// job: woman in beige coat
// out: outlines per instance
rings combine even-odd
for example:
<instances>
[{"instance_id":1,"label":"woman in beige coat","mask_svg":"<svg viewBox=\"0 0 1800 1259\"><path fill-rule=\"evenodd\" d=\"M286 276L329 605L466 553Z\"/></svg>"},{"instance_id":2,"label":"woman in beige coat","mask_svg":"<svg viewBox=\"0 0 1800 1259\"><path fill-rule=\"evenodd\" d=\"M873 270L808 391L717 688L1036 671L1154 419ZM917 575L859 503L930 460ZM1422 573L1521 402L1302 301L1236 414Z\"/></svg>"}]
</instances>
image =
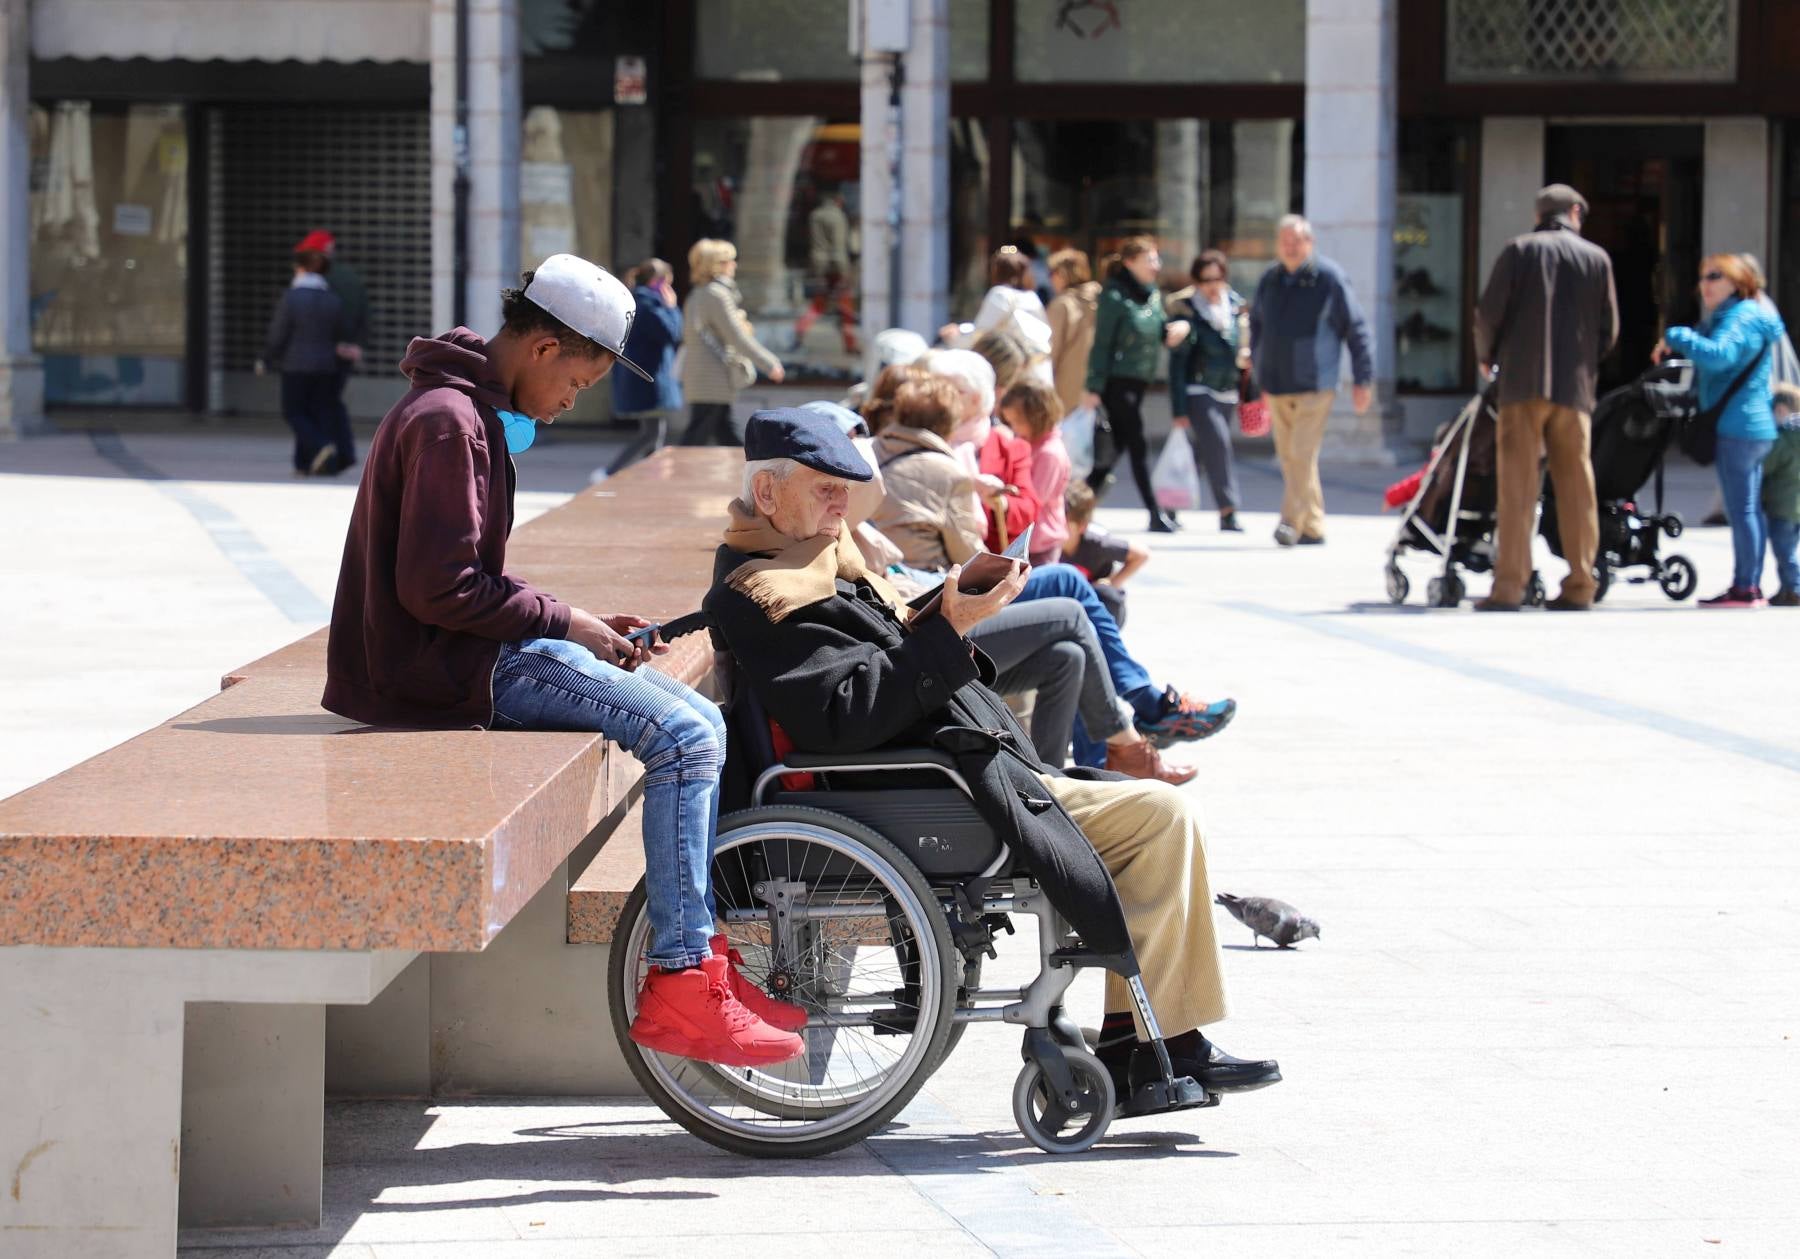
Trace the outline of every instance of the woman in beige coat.
<instances>
[{"instance_id":1,"label":"woman in beige coat","mask_svg":"<svg viewBox=\"0 0 1800 1259\"><path fill-rule=\"evenodd\" d=\"M970 471L952 451L947 439L956 422L960 401L953 384L933 377L902 384L896 399L895 420L874 437L877 465L887 492L869 522L900 548L903 563L915 569L938 573L966 561L981 550L986 524ZM940 405L923 405L928 399Z\"/></svg>"},{"instance_id":2,"label":"woman in beige coat","mask_svg":"<svg viewBox=\"0 0 1800 1259\"><path fill-rule=\"evenodd\" d=\"M758 370L776 384L785 379L781 361L757 341L735 285L737 258L735 247L728 241L705 239L696 242L689 252L691 290L683 309L684 333L682 384L691 419L679 443L684 446L742 446L742 427L732 419L732 404L738 392L752 383Z\"/></svg>"},{"instance_id":3,"label":"woman in beige coat","mask_svg":"<svg viewBox=\"0 0 1800 1259\"><path fill-rule=\"evenodd\" d=\"M1054 376L1054 386L1066 414L1078 408L1083 402L1088 360L1094 340L1097 305L1101 286L1092 280L1088 255L1081 250L1065 249L1052 254L1049 260L1052 284L1056 294L1047 310L1051 333L1051 364Z\"/></svg>"}]
</instances>

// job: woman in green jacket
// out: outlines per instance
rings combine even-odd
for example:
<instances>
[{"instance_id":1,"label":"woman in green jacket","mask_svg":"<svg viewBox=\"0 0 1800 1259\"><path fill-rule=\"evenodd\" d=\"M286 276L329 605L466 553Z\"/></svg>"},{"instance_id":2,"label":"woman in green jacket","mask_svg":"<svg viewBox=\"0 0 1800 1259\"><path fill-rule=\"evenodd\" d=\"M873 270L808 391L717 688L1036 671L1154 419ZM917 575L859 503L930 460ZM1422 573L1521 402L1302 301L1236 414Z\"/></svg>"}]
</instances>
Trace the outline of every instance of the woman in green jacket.
<instances>
[{"instance_id":1,"label":"woman in green jacket","mask_svg":"<svg viewBox=\"0 0 1800 1259\"><path fill-rule=\"evenodd\" d=\"M1120 246L1119 260L1099 299L1094 344L1089 356L1084 405L1104 408L1116 445L1126 452L1142 499L1149 511L1151 532L1174 532L1175 524L1156 504L1151 485L1142 404L1164 345L1174 346L1187 339L1189 324L1168 320L1155 282L1162 266L1158 245L1152 236L1128 237ZM1103 493L1113 465L1096 463L1087 480L1098 496Z\"/></svg>"}]
</instances>

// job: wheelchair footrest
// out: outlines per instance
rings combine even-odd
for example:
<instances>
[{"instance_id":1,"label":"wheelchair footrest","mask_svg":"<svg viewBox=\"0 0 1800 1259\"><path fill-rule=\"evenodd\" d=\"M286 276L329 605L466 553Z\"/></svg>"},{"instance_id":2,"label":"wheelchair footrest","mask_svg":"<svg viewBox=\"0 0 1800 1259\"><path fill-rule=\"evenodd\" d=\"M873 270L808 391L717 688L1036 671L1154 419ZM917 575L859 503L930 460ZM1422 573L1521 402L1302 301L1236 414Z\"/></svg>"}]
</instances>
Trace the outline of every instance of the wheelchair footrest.
<instances>
[{"instance_id":1,"label":"wheelchair footrest","mask_svg":"<svg viewBox=\"0 0 1800 1259\"><path fill-rule=\"evenodd\" d=\"M1114 1119L1130 1118L1219 1105L1221 1099L1219 1094L1209 1094L1191 1075L1175 1078L1173 1089L1162 1080L1154 1080L1141 1085L1127 1098L1120 1101L1114 1112Z\"/></svg>"}]
</instances>

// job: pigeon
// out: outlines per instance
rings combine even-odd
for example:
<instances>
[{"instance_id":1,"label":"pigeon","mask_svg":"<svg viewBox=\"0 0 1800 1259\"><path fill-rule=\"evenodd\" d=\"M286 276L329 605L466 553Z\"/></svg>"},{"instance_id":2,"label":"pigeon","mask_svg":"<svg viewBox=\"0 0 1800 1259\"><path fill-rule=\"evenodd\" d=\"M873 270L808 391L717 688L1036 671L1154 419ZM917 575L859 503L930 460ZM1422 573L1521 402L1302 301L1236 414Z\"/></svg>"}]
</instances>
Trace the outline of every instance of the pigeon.
<instances>
[{"instance_id":1,"label":"pigeon","mask_svg":"<svg viewBox=\"0 0 1800 1259\"><path fill-rule=\"evenodd\" d=\"M1318 923L1284 901L1267 897L1242 897L1220 892L1215 898L1215 903L1224 906L1233 917L1252 930L1254 941L1259 948L1261 937L1267 937L1283 949L1307 938L1320 938L1321 932Z\"/></svg>"}]
</instances>

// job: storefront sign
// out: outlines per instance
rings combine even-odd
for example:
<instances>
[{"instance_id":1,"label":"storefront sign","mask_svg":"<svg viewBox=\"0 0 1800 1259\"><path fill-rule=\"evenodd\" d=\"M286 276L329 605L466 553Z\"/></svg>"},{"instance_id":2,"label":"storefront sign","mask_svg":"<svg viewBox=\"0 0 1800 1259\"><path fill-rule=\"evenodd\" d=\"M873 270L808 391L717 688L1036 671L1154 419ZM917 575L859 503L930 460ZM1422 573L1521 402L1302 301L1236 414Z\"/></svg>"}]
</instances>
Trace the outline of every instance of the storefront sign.
<instances>
[{"instance_id":1,"label":"storefront sign","mask_svg":"<svg viewBox=\"0 0 1800 1259\"><path fill-rule=\"evenodd\" d=\"M151 234L153 227L152 211L148 205L119 203L114 206L113 233L120 236L145 237Z\"/></svg>"},{"instance_id":2,"label":"storefront sign","mask_svg":"<svg viewBox=\"0 0 1800 1259\"><path fill-rule=\"evenodd\" d=\"M615 63L614 100L617 105L644 105L647 101L647 72L645 60L640 56L618 56Z\"/></svg>"}]
</instances>

